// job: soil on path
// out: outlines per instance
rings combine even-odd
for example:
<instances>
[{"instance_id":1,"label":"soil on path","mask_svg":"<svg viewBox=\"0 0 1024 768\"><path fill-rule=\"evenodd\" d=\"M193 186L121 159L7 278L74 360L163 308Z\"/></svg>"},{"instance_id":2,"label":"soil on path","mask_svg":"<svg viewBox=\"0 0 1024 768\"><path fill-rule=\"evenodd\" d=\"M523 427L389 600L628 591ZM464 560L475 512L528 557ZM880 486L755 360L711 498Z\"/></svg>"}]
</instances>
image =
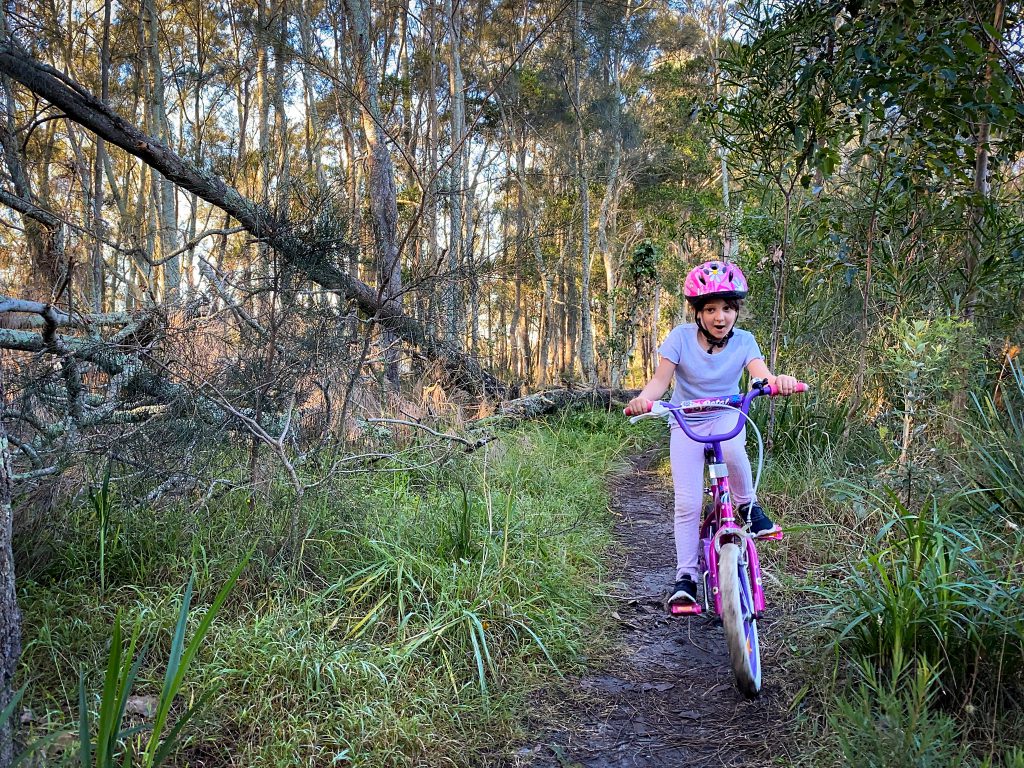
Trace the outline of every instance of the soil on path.
<instances>
[{"instance_id":1,"label":"soil on path","mask_svg":"<svg viewBox=\"0 0 1024 768\"><path fill-rule=\"evenodd\" d=\"M633 459L633 472L612 481L613 510L620 516L616 526L619 559L615 566L614 617L621 628L614 657L598 672L569 682L554 694L563 700L554 707L558 722L538 723L538 741L518 749L509 765L542 768L702 768L713 766L745 766L761 768L785 760L790 747L786 709L789 697L773 677L769 651L762 694L756 701L745 700L734 684L720 623L707 615L679 618L667 615L664 604L674 561L670 483L652 471L650 456ZM765 646L783 642L784 624L770 606L761 628Z\"/></svg>"}]
</instances>

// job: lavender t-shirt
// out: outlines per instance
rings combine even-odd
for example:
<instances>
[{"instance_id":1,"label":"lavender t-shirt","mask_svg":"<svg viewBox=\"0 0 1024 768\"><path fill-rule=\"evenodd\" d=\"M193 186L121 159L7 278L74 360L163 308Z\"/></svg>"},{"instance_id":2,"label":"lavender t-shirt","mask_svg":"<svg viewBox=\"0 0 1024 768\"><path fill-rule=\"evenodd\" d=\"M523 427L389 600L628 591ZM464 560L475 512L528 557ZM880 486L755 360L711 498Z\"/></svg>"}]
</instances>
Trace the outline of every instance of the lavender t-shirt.
<instances>
[{"instance_id":1,"label":"lavender t-shirt","mask_svg":"<svg viewBox=\"0 0 1024 768\"><path fill-rule=\"evenodd\" d=\"M675 363L674 386L671 402L676 405L686 400L733 395L739 391L739 382L742 372L751 361L763 357L755 338L750 332L737 328L725 347L720 351L709 355L699 344L697 337L698 330L695 323L678 325L669 334L659 348L660 355Z\"/></svg>"}]
</instances>

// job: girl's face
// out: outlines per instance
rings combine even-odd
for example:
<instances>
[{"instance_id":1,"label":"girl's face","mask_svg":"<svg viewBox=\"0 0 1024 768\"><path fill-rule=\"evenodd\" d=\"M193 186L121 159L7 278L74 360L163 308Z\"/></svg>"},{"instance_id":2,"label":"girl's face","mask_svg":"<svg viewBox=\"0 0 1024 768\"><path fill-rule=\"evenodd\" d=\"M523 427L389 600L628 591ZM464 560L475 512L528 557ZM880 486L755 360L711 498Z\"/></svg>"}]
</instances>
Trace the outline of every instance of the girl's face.
<instances>
[{"instance_id":1,"label":"girl's face","mask_svg":"<svg viewBox=\"0 0 1024 768\"><path fill-rule=\"evenodd\" d=\"M717 339L724 339L732 329L737 319L737 311L727 305L726 301L722 299L710 299L700 311L700 319L705 329Z\"/></svg>"}]
</instances>

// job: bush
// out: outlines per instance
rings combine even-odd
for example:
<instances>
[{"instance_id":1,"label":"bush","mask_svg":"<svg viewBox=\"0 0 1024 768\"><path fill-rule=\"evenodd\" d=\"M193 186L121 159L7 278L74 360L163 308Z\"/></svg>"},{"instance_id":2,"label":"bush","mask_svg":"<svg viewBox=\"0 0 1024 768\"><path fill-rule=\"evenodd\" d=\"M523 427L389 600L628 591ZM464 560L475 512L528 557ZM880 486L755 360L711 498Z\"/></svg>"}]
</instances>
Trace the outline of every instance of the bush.
<instances>
[{"instance_id":1,"label":"bush","mask_svg":"<svg viewBox=\"0 0 1024 768\"><path fill-rule=\"evenodd\" d=\"M1008 542L993 534L970 529L965 534L944 520L944 507L934 500L919 514L912 514L894 498L892 516L876 537L876 551L863 557L855 566L849 579L829 596L837 606L828 621L837 634L837 642L855 658L863 659L881 673L905 669L907 659L918 659L936 674L949 703L969 702L972 696L1003 695L1021 682L1021 666L1024 661L1024 590L1014 568L1024 548L1019 535Z\"/></svg>"},{"instance_id":2,"label":"bush","mask_svg":"<svg viewBox=\"0 0 1024 768\"><path fill-rule=\"evenodd\" d=\"M838 740L845 764L868 768L961 768L966 756L966 748L953 746L962 741L959 729L951 717L929 707L939 683L932 670L923 662L911 670L897 669L891 678L880 677L871 667L864 668L862 681L846 695L839 698L835 710L829 715L829 723Z\"/></svg>"}]
</instances>

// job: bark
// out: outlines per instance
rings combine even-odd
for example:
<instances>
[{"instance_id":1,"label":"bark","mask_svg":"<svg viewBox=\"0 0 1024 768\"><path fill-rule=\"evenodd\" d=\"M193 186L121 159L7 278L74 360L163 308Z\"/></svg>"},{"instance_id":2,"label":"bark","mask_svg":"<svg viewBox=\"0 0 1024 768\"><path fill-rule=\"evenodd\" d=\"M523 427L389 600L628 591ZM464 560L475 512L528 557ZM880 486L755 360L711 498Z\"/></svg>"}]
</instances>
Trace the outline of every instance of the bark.
<instances>
[{"instance_id":1,"label":"bark","mask_svg":"<svg viewBox=\"0 0 1024 768\"><path fill-rule=\"evenodd\" d=\"M373 317L386 329L419 348L429 357L438 361L459 386L474 394L504 394L508 387L480 366L478 362L455 347L427 333L421 325L403 313L401 305L344 271L343 265L333 263L329 254L306 245L285 219L273 213L265 206L249 200L210 171L199 169L119 116L82 87L46 65L35 61L11 42L0 43L0 71L64 111L67 117L135 156L173 182L231 215L252 235L277 249L285 260L312 281L329 290L337 290L356 303L360 310Z\"/></svg>"},{"instance_id":2,"label":"bark","mask_svg":"<svg viewBox=\"0 0 1024 768\"><path fill-rule=\"evenodd\" d=\"M21 617L18 609L12 544L13 532L12 481L13 473L7 433L4 423L0 418L0 712L10 703L14 694L14 679L21 653ZM0 767L12 765L14 756L11 723L18 721L13 717L7 722L0 722ZM0 411L5 410L6 398L3 382L5 377L2 364L0 367Z\"/></svg>"}]
</instances>

